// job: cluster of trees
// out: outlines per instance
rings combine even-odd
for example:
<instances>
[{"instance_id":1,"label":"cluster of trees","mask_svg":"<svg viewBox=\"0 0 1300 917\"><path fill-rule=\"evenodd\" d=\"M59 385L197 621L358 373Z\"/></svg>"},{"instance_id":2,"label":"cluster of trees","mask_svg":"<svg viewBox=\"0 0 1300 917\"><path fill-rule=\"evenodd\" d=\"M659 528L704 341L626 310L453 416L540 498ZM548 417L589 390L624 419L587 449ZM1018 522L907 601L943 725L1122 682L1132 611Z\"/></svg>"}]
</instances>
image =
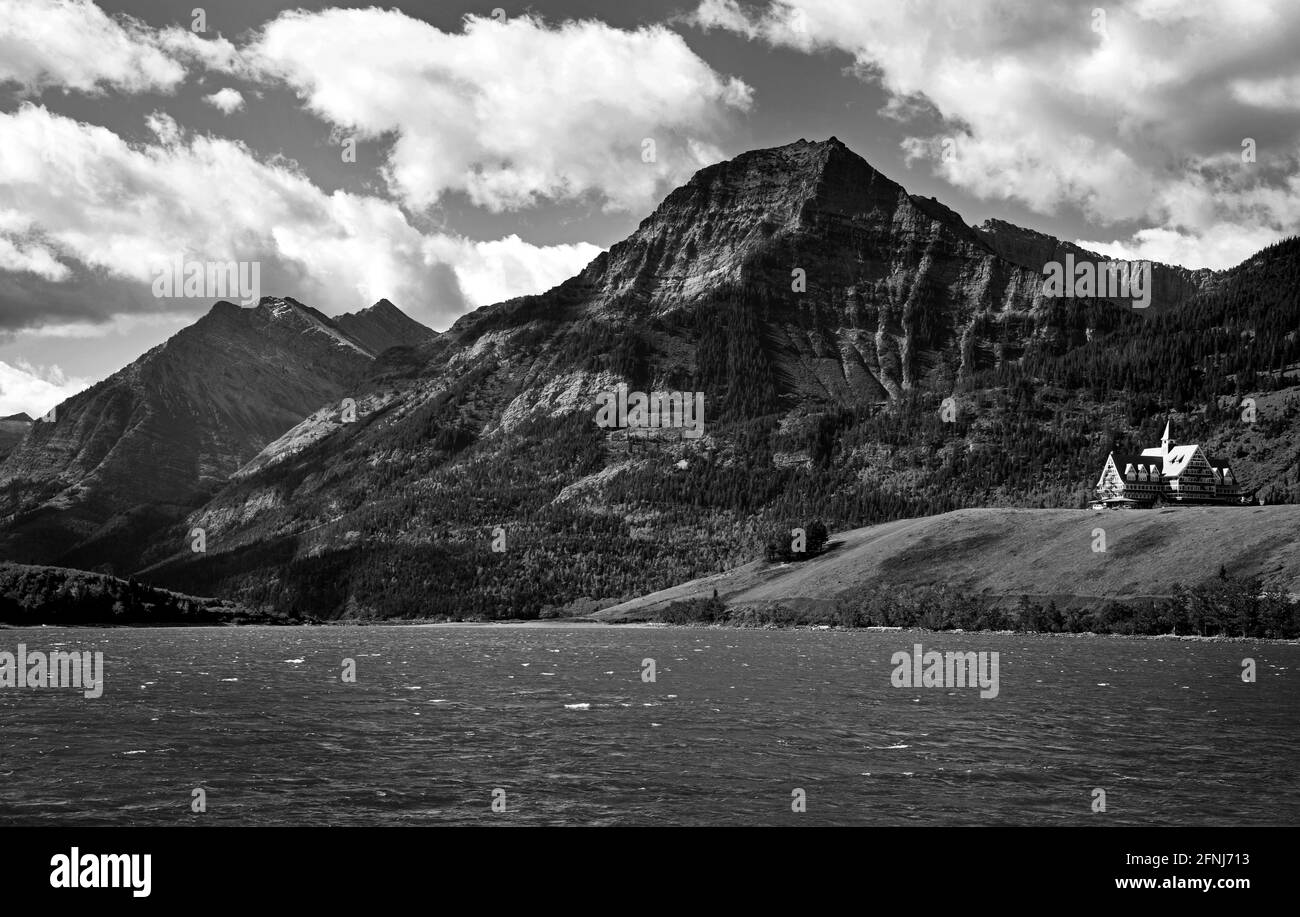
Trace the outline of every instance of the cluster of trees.
<instances>
[{"instance_id":1,"label":"cluster of trees","mask_svg":"<svg viewBox=\"0 0 1300 917\"><path fill-rule=\"evenodd\" d=\"M711 598L705 599L694 599L671 603L655 613L652 619L662 623L675 624L718 624L728 622L731 613L719 598L716 589Z\"/></svg>"},{"instance_id":2,"label":"cluster of trees","mask_svg":"<svg viewBox=\"0 0 1300 917\"><path fill-rule=\"evenodd\" d=\"M818 519L800 526L776 525L770 529L765 545L764 554L766 560L770 562L788 562L805 560L822 554L829 539L829 533L825 524Z\"/></svg>"},{"instance_id":3,"label":"cluster of trees","mask_svg":"<svg viewBox=\"0 0 1300 917\"><path fill-rule=\"evenodd\" d=\"M913 587L883 584L871 594L842 601L728 608L716 597L672 603L655 613L655 620L676 624L725 624L733 626L780 626L899 627L946 631L996 631L1294 639L1300 636L1300 603L1281 592L1264 590L1258 581L1221 577L1190 588L1175 584L1171 598L1128 603L1111 601L1098 608L1058 607L1054 600L1043 603L1022 595L1017 606L1007 608L999 597L968 594L945 586Z\"/></svg>"},{"instance_id":4,"label":"cluster of trees","mask_svg":"<svg viewBox=\"0 0 1300 917\"><path fill-rule=\"evenodd\" d=\"M295 623L287 617L248 610L229 602L184 595L151 587L134 580L124 580L105 575L59 568L0 563L0 622L17 626L45 624L68 625L271 623Z\"/></svg>"}]
</instances>

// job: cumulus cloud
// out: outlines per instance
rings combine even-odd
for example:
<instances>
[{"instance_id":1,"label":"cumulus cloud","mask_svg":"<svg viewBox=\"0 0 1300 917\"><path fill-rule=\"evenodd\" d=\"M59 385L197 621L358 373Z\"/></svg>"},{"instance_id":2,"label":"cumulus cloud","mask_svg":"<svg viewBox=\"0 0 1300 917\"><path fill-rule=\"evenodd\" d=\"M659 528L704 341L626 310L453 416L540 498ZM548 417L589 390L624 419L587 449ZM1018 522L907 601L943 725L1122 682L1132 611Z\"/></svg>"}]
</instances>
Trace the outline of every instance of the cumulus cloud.
<instances>
[{"instance_id":1,"label":"cumulus cloud","mask_svg":"<svg viewBox=\"0 0 1300 917\"><path fill-rule=\"evenodd\" d=\"M70 396L88 387L91 380L67 377L59 366L37 367L20 360L15 366L0 360L0 417L24 412L34 416L40 416Z\"/></svg>"},{"instance_id":2,"label":"cumulus cloud","mask_svg":"<svg viewBox=\"0 0 1300 917\"><path fill-rule=\"evenodd\" d=\"M176 308L147 298L151 277L178 253L191 260L261 262L263 291L293 294L328 311L350 310L384 296L439 326L468 308L549 288L580 270L600 249L587 243L538 247L514 235L494 240L469 239L440 227L438 204L452 192L492 211L587 199L609 210L642 211L701 166L720 160L737 115L749 110L752 92L742 81L716 73L676 33L659 25L624 31L594 20L548 24L533 15L498 21L468 15L460 32L446 32L396 11L374 9L283 12L240 44L173 26L156 30L129 16L107 14L88 0L0 0L0 81L30 96L52 88L90 93L174 93L190 74L224 74L247 82L252 90L218 89L202 99L228 115L244 106L246 92L286 86L339 134L385 150L379 194L323 191L290 159L261 156L241 142L187 132L169 115L157 111L146 119L152 138L126 140L118 131L69 119L31 102L0 116L0 329L64 327Z\"/></svg>"},{"instance_id":3,"label":"cumulus cloud","mask_svg":"<svg viewBox=\"0 0 1300 917\"><path fill-rule=\"evenodd\" d=\"M60 263L49 249L37 244L22 246L16 241L0 236L0 270L19 272L27 272L49 281L56 282L66 279L71 274L66 265Z\"/></svg>"},{"instance_id":4,"label":"cumulus cloud","mask_svg":"<svg viewBox=\"0 0 1300 917\"><path fill-rule=\"evenodd\" d=\"M89 0L0 0L0 84L17 84L24 93L35 94L50 86L96 94L110 88L127 92L170 91L185 78L185 68L155 44L153 31L139 21L127 16L110 17Z\"/></svg>"},{"instance_id":5,"label":"cumulus cloud","mask_svg":"<svg viewBox=\"0 0 1300 917\"><path fill-rule=\"evenodd\" d=\"M721 158L730 115L750 108L752 91L741 80L721 76L690 50L679 34L658 25L623 31L597 21L574 21L551 26L530 15L504 21L468 16L460 33L448 33L398 12L372 8L285 12L262 29L256 40L242 51L241 69L291 86L310 110L339 129L366 140L393 139L384 174L392 192L413 209L427 209L449 191L463 191L474 203L496 211L526 207L542 201L597 196L608 209L640 211L652 205L665 184L678 184L697 169Z\"/></svg>"},{"instance_id":6,"label":"cumulus cloud","mask_svg":"<svg viewBox=\"0 0 1300 917\"><path fill-rule=\"evenodd\" d=\"M493 303L520 295L520 291L544 291L577 274L603 250L597 246L586 243L552 246L540 249L523 241L515 234L499 240L475 242L465 240L443 240L431 242L430 248L439 259L452 264L460 287L471 301L479 303Z\"/></svg>"},{"instance_id":7,"label":"cumulus cloud","mask_svg":"<svg viewBox=\"0 0 1300 917\"><path fill-rule=\"evenodd\" d=\"M1122 0L1099 8L1090 0L1043 0L1019 12L996 0L970 0L941 9L910 3L864 4L850 0L779 0L764 7L743 7L734 0L702 0L691 18L702 29L723 28L775 46L847 53L861 78L878 81L890 97L881 115L926 125L903 143L908 158L927 162L950 183L986 199L1016 200L1044 214L1075 207L1096 225L1137 224L1138 232L1120 243L1132 251L1177 253L1187 266L1226 267L1257 246L1296 231L1288 179L1300 169L1300 106L1294 50L1300 38L1300 8L1286 0L1261 0L1246 6L1201 0ZM1247 136L1258 144L1257 162L1246 162L1240 145Z\"/></svg>"},{"instance_id":8,"label":"cumulus cloud","mask_svg":"<svg viewBox=\"0 0 1300 917\"><path fill-rule=\"evenodd\" d=\"M237 90L230 88L224 88L212 94L204 96L204 101L226 114L229 115L243 108L245 104L244 96Z\"/></svg>"},{"instance_id":9,"label":"cumulus cloud","mask_svg":"<svg viewBox=\"0 0 1300 917\"><path fill-rule=\"evenodd\" d=\"M427 321L442 325L485 296L504 298L537 291L537 285L556 282L597 251L594 246L535 247L512 236L497 242L476 242L447 232L422 233L396 203L377 197L319 189L293 162L278 158L262 160L241 142L188 133L163 114L149 118L154 141L129 144L115 133L27 104L0 117L0 235L13 249L0 249L0 256L33 267L43 264L50 280L64 268L134 282L146 298L154 277L178 255L196 261L260 261L265 292L279 287L330 312L351 310L385 296ZM139 311L159 311L158 301L139 306ZM268 283L268 274L284 284Z\"/></svg>"}]
</instances>

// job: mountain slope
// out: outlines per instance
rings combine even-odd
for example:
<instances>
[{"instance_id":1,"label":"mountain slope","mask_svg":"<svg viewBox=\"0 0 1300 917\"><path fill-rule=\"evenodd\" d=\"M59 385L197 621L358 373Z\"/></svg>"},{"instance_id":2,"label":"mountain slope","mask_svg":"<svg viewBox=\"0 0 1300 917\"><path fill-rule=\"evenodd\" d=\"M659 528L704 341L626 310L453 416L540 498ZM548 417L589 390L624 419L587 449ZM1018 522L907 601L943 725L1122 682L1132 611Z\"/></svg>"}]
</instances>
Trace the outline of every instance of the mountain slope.
<instances>
[{"instance_id":1,"label":"mountain slope","mask_svg":"<svg viewBox=\"0 0 1300 917\"><path fill-rule=\"evenodd\" d=\"M183 515L272 439L324 402L339 399L357 383L376 354L318 311L289 299L267 298L251 309L219 301L207 315L112 376L57 406L53 422L39 422L0 467L0 555L12 560L87 565L130 565L146 534Z\"/></svg>"}]
</instances>

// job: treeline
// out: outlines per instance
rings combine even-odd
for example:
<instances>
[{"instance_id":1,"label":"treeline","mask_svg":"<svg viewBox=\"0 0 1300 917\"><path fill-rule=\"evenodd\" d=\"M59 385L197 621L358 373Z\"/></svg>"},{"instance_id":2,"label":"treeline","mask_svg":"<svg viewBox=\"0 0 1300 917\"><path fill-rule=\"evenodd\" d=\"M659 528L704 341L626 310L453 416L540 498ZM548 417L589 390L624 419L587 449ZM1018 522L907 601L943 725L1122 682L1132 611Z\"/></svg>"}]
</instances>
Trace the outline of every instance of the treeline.
<instances>
[{"instance_id":1,"label":"treeline","mask_svg":"<svg viewBox=\"0 0 1300 917\"><path fill-rule=\"evenodd\" d=\"M1300 339L1294 331L1300 324L1300 240L1299 236L1272 245L1178 309L1147 316L1125 315L1116 329L1060 354L1045 346L1030 350L1022 364L1005 364L990 377L973 383L977 386L996 379L996 384L1013 385L1021 377L1039 379L1088 394L1095 400L1146 395L1155 403L1181 410L1214 402L1220 396L1275 388L1276 373L1300 362Z\"/></svg>"},{"instance_id":2,"label":"treeline","mask_svg":"<svg viewBox=\"0 0 1300 917\"><path fill-rule=\"evenodd\" d=\"M725 624L731 626L777 626L898 627L945 631L1011 631L1015 632L1299 639L1300 635L1300 604L1284 593L1265 591L1258 581L1221 577L1190 588L1175 584L1171 598L1130 602L1109 602L1095 609L1059 608L1055 601L1041 602L1022 596L1016 607L1006 608L998 597L968 594L945 586L915 587L882 584L873 593L850 599L803 606L764 605L729 608L718 597L674 602L654 613L651 620L674 624Z\"/></svg>"},{"instance_id":3,"label":"treeline","mask_svg":"<svg viewBox=\"0 0 1300 917\"><path fill-rule=\"evenodd\" d=\"M250 623L293 623L284 616L251 611L230 602L185 595L151 587L134 580L124 580L105 575L61 568L0 563L0 623L18 626L58 625L197 624Z\"/></svg>"}]
</instances>

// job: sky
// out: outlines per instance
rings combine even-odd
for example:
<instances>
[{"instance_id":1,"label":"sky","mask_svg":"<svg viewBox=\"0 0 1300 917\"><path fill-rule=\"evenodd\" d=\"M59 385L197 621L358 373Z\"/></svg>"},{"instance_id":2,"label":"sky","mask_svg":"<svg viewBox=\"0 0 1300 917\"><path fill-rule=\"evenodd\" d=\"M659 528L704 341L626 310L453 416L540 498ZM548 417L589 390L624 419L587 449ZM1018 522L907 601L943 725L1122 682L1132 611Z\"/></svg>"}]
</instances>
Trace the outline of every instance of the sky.
<instances>
[{"instance_id":1,"label":"sky","mask_svg":"<svg viewBox=\"0 0 1300 917\"><path fill-rule=\"evenodd\" d=\"M333 316L387 299L439 331L473 308L553 287L631 231L673 189L702 167L752 149L835 136L911 192L938 198L975 225L992 216L1045 232L1112 256L1222 269L1299 230L1300 192L1300 4L1290 1L1126 0L1122 2L837 0L741 3L734 0L403 3L384 8L226 0L208 7L158 0L0 0L0 413L38 413L117 370L204 314L219 297L158 286L179 262L257 264L261 295L292 296Z\"/></svg>"}]
</instances>

